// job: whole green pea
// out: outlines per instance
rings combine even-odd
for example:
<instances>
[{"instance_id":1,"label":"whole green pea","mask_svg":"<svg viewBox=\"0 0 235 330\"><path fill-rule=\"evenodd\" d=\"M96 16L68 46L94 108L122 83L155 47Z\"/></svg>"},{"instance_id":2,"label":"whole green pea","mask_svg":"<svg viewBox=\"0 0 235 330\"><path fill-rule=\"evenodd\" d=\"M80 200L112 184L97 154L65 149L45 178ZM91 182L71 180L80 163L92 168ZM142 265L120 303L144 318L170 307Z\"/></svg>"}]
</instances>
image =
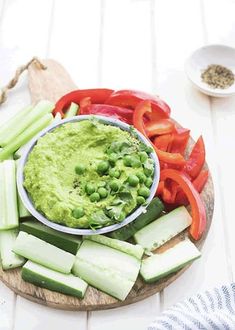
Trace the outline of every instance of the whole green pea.
<instances>
[{"instance_id":1,"label":"whole green pea","mask_svg":"<svg viewBox=\"0 0 235 330\"><path fill-rule=\"evenodd\" d=\"M143 164L148 158L148 154L145 152L143 151L139 153L140 159Z\"/></svg>"},{"instance_id":2,"label":"whole green pea","mask_svg":"<svg viewBox=\"0 0 235 330\"><path fill-rule=\"evenodd\" d=\"M94 184L90 183L87 183L85 189L86 193L89 195L90 195L95 192L96 188Z\"/></svg>"},{"instance_id":3,"label":"whole green pea","mask_svg":"<svg viewBox=\"0 0 235 330\"><path fill-rule=\"evenodd\" d=\"M76 166L75 169L76 174L80 175L84 173L86 169L84 165L82 164L80 164Z\"/></svg>"},{"instance_id":4,"label":"whole green pea","mask_svg":"<svg viewBox=\"0 0 235 330\"><path fill-rule=\"evenodd\" d=\"M153 181L149 176L144 183L146 187L150 188L152 185Z\"/></svg>"},{"instance_id":5,"label":"whole green pea","mask_svg":"<svg viewBox=\"0 0 235 330\"><path fill-rule=\"evenodd\" d=\"M102 161L98 164L97 168L97 172L101 174L105 173L109 168L109 164L108 161Z\"/></svg>"},{"instance_id":6,"label":"whole green pea","mask_svg":"<svg viewBox=\"0 0 235 330\"><path fill-rule=\"evenodd\" d=\"M137 196L137 204L140 205L144 204L145 202L145 198L142 196Z\"/></svg>"},{"instance_id":7,"label":"whole green pea","mask_svg":"<svg viewBox=\"0 0 235 330\"><path fill-rule=\"evenodd\" d=\"M146 187L141 187L138 191L138 195L139 195L145 198L149 197L150 193L150 190Z\"/></svg>"},{"instance_id":8,"label":"whole green pea","mask_svg":"<svg viewBox=\"0 0 235 330\"><path fill-rule=\"evenodd\" d=\"M140 159L136 158L137 157L132 157L131 163L131 167L136 168L142 167L140 166L142 165Z\"/></svg>"},{"instance_id":9,"label":"whole green pea","mask_svg":"<svg viewBox=\"0 0 235 330\"><path fill-rule=\"evenodd\" d=\"M126 155L125 157L124 155L123 161L124 165L130 167L132 163L132 157L130 155Z\"/></svg>"},{"instance_id":10,"label":"whole green pea","mask_svg":"<svg viewBox=\"0 0 235 330\"><path fill-rule=\"evenodd\" d=\"M142 183L144 183L146 179L146 177L144 173L143 172L139 172L135 175L139 178L139 182Z\"/></svg>"},{"instance_id":11,"label":"whole green pea","mask_svg":"<svg viewBox=\"0 0 235 330\"><path fill-rule=\"evenodd\" d=\"M114 166L118 159L118 155L115 153L111 153L109 156L109 161L112 166Z\"/></svg>"},{"instance_id":12,"label":"whole green pea","mask_svg":"<svg viewBox=\"0 0 235 330\"><path fill-rule=\"evenodd\" d=\"M119 178L121 174L120 171L114 168L113 168L109 170L109 173L110 177Z\"/></svg>"},{"instance_id":13,"label":"whole green pea","mask_svg":"<svg viewBox=\"0 0 235 330\"><path fill-rule=\"evenodd\" d=\"M100 199L100 197L99 193L95 192L91 194L90 197L90 201L93 202L98 202Z\"/></svg>"},{"instance_id":14,"label":"whole green pea","mask_svg":"<svg viewBox=\"0 0 235 330\"><path fill-rule=\"evenodd\" d=\"M135 187L139 184L139 178L135 175L130 175L128 178L128 182L130 186Z\"/></svg>"},{"instance_id":15,"label":"whole green pea","mask_svg":"<svg viewBox=\"0 0 235 330\"><path fill-rule=\"evenodd\" d=\"M119 189L120 185L118 180L112 180L109 185L112 191L117 192Z\"/></svg>"},{"instance_id":16,"label":"whole green pea","mask_svg":"<svg viewBox=\"0 0 235 330\"><path fill-rule=\"evenodd\" d=\"M97 191L101 198L106 198L108 196L108 192L107 189L106 189L102 187L97 190L99 191Z\"/></svg>"},{"instance_id":17,"label":"whole green pea","mask_svg":"<svg viewBox=\"0 0 235 330\"><path fill-rule=\"evenodd\" d=\"M82 218L80 217L84 216L85 213L83 208L81 207L77 207L79 208L75 208L72 212L72 216L77 219Z\"/></svg>"}]
</instances>

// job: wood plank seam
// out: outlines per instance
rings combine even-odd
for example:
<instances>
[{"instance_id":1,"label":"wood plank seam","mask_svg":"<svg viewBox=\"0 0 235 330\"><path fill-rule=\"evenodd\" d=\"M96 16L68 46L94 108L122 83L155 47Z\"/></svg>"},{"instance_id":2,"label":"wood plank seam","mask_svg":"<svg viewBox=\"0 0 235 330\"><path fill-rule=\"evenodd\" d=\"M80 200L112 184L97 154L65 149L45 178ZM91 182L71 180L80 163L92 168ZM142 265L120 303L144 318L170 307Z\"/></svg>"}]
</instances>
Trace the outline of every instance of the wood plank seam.
<instances>
[{"instance_id":1,"label":"wood plank seam","mask_svg":"<svg viewBox=\"0 0 235 330\"><path fill-rule=\"evenodd\" d=\"M48 37L46 49L45 54L45 58L48 58L50 51L50 47L52 35L54 20L55 3L55 0L52 1L50 16L50 20L48 28Z\"/></svg>"},{"instance_id":2,"label":"wood plank seam","mask_svg":"<svg viewBox=\"0 0 235 330\"><path fill-rule=\"evenodd\" d=\"M99 43L98 54L97 63L98 67L97 78L97 85L100 86L102 85L103 58L103 48L104 34L105 16L105 0L100 0L100 23L99 30L100 28L99 35Z\"/></svg>"},{"instance_id":3,"label":"wood plank seam","mask_svg":"<svg viewBox=\"0 0 235 330\"><path fill-rule=\"evenodd\" d=\"M218 181L217 180L218 192L218 198L221 202L221 213L222 217L224 220L225 224L223 227L223 232L224 242L226 254L226 262L228 266L228 273L230 281L233 281L234 277L231 259L231 255L229 247L229 237L228 232L229 228L228 223L226 218L225 203L223 194L221 192L223 191L220 179L218 178L221 178L221 174L220 165L217 154L214 151L213 153L216 162L215 165L216 176ZM214 110L213 112L213 101L212 97L208 96L209 99L210 115L212 126L212 131L214 143L213 145L213 149L215 148L215 144L217 140L218 132L217 133L216 114ZM204 0L200 0L200 6L202 22L203 35L204 39L204 43L206 46L209 42L207 27L205 8Z\"/></svg>"},{"instance_id":4,"label":"wood plank seam","mask_svg":"<svg viewBox=\"0 0 235 330\"><path fill-rule=\"evenodd\" d=\"M151 45L152 69L152 91L154 92L156 88L157 82L157 59L156 61L157 55L157 50L155 28L155 18L156 20L155 13L155 0L151 0L150 5L150 20L151 38Z\"/></svg>"},{"instance_id":5,"label":"wood plank seam","mask_svg":"<svg viewBox=\"0 0 235 330\"><path fill-rule=\"evenodd\" d=\"M224 222L223 229L224 244L226 253L226 262L228 266L228 270L229 280L232 282L234 278L231 253L229 248L230 244L229 245L229 240L228 229L229 231L228 220L226 214L224 196L222 193L223 189L223 187L220 179L222 175L218 158L217 154L215 157L215 167L217 180L218 192L218 196L216 199L220 201L220 205L222 218ZM211 97L209 97L210 101L210 109L212 124L212 130L214 141L216 144L218 134L217 131L216 118L216 114L214 110L213 112L213 102Z\"/></svg>"}]
</instances>

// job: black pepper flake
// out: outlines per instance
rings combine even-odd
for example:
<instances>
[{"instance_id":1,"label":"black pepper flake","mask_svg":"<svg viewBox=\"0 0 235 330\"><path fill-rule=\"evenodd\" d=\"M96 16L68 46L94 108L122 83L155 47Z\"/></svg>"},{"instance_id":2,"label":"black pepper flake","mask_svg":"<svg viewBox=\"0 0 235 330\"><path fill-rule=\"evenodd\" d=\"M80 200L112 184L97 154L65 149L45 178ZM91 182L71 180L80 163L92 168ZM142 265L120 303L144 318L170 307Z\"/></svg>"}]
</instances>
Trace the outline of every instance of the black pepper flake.
<instances>
[{"instance_id":1,"label":"black pepper flake","mask_svg":"<svg viewBox=\"0 0 235 330\"><path fill-rule=\"evenodd\" d=\"M234 76L233 72L229 69L223 66L215 64L211 64L213 65L210 65L202 72L201 77L203 82L207 83L210 87L215 88L225 89L231 86L234 82Z\"/></svg>"}]
</instances>

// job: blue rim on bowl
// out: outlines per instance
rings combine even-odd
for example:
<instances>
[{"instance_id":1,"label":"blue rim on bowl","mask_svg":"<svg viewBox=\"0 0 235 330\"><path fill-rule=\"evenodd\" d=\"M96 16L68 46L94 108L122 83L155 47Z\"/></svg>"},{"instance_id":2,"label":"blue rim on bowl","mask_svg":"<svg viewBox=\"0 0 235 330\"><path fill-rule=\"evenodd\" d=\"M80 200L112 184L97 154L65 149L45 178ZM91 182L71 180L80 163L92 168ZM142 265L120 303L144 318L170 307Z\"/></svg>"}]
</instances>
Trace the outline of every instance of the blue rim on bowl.
<instances>
[{"instance_id":1,"label":"blue rim on bowl","mask_svg":"<svg viewBox=\"0 0 235 330\"><path fill-rule=\"evenodd\" d=\"M87 235L102 234L110 232L118 229L126 225L134 220L142 213L146 212L146 208L153 198L155 194L159 182L160 176L160 170L159 161L154 151L150 155L154 162L154 174L153 183L150 190L150 195L146 201L146 205L138 207L136 210L129 215L120 223L115 224L101 228L96 230L88 229L76 228L72 228L62 225L56 223L49 220L36 210L31 199L23 185L24 181L24 167L27 161L29 155L39 139L56 128L57 127L70 122L74 122L86 120L91 120L89 119L94 118L104 124L116 126L123 130L130 132L130 128L131 126L116 119L100 116L86 115L82 115L69 119L65 119L58 123L53 124L43 130L34 138L29 142L26 149L20 159L17 169L17 183L18 191L24 205L33 216L42 223L49 227L61 232L77 235ZM136 129L136 133L140 141L151 147L150 142L140 133Z\"/></svg>"}]
</instances>

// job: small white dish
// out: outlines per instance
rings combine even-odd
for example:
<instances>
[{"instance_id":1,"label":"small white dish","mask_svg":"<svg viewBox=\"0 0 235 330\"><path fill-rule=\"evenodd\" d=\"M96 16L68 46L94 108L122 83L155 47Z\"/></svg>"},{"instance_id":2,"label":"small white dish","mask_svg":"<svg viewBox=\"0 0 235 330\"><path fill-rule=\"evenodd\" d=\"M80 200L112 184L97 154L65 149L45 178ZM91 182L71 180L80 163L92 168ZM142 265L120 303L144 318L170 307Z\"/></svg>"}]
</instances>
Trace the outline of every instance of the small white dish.
<instances>
[{"instance_id":1,"label":"small white dish","mask_svg":"<svg viewBox=\"0 0 235 330\"><path fill-rule=\"evenodd\" d=\"M231 47L223 45L209 45L198 49L186 60L185 65L185 70L186 74L191 82L202 92L208 95L218 97L225 97L235 95L235 83L229 87L225 89L213 88L208 85L202 81L201 74L208 66L212 64L216 64L221 65L231 70L235 75L235 49Z\"/></svg>"}]
</instances>

